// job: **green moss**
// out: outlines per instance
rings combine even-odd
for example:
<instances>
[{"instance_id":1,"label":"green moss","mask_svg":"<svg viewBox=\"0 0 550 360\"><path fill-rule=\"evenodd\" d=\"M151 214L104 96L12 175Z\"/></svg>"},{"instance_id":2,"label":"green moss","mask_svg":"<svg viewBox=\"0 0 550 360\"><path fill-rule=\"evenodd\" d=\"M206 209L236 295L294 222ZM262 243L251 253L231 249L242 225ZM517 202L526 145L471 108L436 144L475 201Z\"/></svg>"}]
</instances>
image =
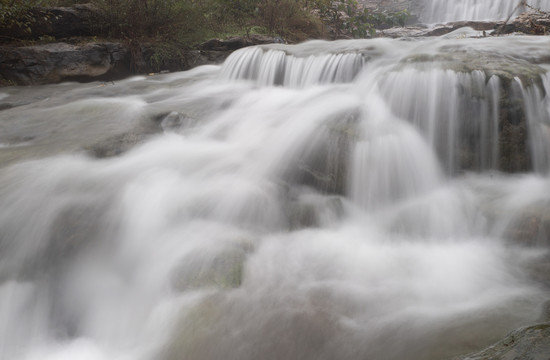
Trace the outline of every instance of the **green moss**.
<instances>
[{"instance_id":1,"label":"green moss","mask_svg":"<svg viewBox=\"0 0 550 360\"><path fill-rule=\"evenodd\" d=\"M174 273L172 282L175 289L183 291L192 289L207 288L229 289L238 287L242 284L244 271L244 265L251 248L246 242L237 242L220 251L216 254L206 253L198 251L183 259L181 267Z\"/></svg>"}]
</instances>

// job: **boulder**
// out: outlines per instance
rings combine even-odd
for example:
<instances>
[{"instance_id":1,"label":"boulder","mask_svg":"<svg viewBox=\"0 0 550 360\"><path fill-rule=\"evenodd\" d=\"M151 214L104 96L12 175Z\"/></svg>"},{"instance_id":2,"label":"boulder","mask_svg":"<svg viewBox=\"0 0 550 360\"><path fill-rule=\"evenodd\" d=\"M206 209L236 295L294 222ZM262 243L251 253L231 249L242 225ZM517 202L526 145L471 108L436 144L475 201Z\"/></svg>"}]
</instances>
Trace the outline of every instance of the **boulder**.
<instances>
[{"instance_id":1,"label":"boulder","mask_svg":"<svg viewBox=\"0 0 550 360\"><path fill-rule=\"evenodd\" d=\"M120 43L90 43L82 46L63 43L52 43L44 45L20 47L0 46L0 76L19 85L23 85L53 83L70 80L83 81L100 80L106 78L120 77L128 74L127 57L129 51Z\"/></svg>"}]
</instances>

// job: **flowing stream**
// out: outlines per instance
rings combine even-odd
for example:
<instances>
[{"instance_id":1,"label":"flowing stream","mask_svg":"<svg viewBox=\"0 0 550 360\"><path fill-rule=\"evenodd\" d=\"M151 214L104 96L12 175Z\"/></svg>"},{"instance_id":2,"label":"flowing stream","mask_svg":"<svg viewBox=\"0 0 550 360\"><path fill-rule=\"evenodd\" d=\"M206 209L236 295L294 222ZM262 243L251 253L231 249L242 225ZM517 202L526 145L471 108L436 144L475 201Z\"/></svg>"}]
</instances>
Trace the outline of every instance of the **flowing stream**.
<instances>
[{"instance_id":1,"label":"flowing stream","mask_svg":"<svg viewBox=\"0 0 550 360\"><path fill-rule=\"evenodd\" d=\"M549 158L550 118L550 38L542 37L469 38L480 34L463 29L442 38L409 41L384 39L327 42L315 41L293 46L273 45L238 50L221 66L203 66L187 72L134 78L112 83L70 84L0 89L0 177L0 359L176 360L319 359L442 360L484 348L515 328L535 322L550 294L547 267L550 196Z\"/></svg>"}]
</instances>

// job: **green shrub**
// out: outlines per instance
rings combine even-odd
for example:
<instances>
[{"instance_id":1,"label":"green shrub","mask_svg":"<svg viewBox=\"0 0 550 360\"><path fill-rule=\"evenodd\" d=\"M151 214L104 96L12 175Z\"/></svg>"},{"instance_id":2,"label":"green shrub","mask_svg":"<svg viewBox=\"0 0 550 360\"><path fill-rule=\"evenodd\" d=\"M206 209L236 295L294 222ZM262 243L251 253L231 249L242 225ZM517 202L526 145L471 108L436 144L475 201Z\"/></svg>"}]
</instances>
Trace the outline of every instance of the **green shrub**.
<instances>
[{"instance_id":1,"label":"green shrub","mask_svg":"<svg viewBox=\"0 0 550 360\"><path fill-rule=\"evenodd\" d=\"M2 33L8 35L17 35L21 33L31 33L31 25L36 22L36 18L29 10L33 7L50 5L51 1L39 0L0 0L0 28L2 29Z\"/></svg>"}]
</instances>

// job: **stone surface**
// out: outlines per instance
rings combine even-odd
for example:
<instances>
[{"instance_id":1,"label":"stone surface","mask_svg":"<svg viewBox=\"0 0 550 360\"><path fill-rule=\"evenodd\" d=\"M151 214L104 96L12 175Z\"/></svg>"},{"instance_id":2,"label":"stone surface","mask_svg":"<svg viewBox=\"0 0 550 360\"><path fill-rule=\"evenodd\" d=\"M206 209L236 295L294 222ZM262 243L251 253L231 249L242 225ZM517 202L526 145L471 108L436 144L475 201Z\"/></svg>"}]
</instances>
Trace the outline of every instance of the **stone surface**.
<instances>
[{"instance_id":1,"label":"stone surface","mask_svg":"<svg viewBox=\"0 0 550 360\"><path fill-rule=\"evenodd\" d=\"M45 45L21 47L0 46L0 76L17 84L23 85L53 83L71 80L84 80L101 79L101 77L114 77L118 71L124 76L127 60L127 49L119 43L91 43L81 46L64 43L54 43Z\"/></svg>"},{"instance_id":2,"label":"stone surface","mask_svg":"<svg viewBox=\"0 0 550 360\"><path fill-rule=\"evenodd\" d=\"M251 35L247 37L234 37L227 39L212 39L198 46L200 50L217 51L233 51L245 47L249 46L284 42L281 38L265 36L261 35Z\"/></svg>"},{"instance_id":3,"label":"stone surface","mask_svg":"<svg viewBox=\"0 0 550 360\"><path fill-rule=\"evenodd\" d=\"M135 73L150 73L162 70L175 71L187 70L202 65L222 63L229 55L233 51L246 46L278 42L282 40L277 38L255 35L248 37L236 37L225 40L213 39L199 46L198 50L187 50L168 58L160 64L154 64L153 57L155 53L153 45L149 44L128 44L107 42L78 45L60 42L43 45L18 47L14 46L0 46L0 78L14 83L18 85L31 85L75 81L112 80L122 78Z\"/></svg>"},{"instance_id":4,"label":"stone surface","mask_svg":"<svg viewBox=\"0 0 550 360\"><path fill-rule=\"evenodd\" d=\"M541 246L550 247L550 205L546 202L540 202L542 203L532 205L524 209L521 213L514 217L508 226L504 234L506 238L510 239L515 243L528 246Z\"/></svg>"},{"instance_id":5,"label":"stone surface","mask_svg":"<svg viewBox=\"0 0 550 360\"><path fill-rule=\"evenodd\" d=\"M349 173L347 160L351 150L351 146L357 137L356 125L360 114L352 112L347 114L342 114L341 117L329 123L313 137L307 145L302 149L296 153L294 161L288 168L287 172L283 177L286 182L292 184L298 184L311 187L323 193L340 194L344 194L346 189L346 180Z\"/></svg>"},{"instance_id":6,"label":"stone surface","mask_svg":"<svg viewBox=\"0 0 550 360\"><path fill-rule=\"evenodd\" d=\"M483 32L478 36L488 36L492 34L495 29L503 24L503 22L479 21L460 21L458 22L452 22L444 24L438 24L433 27L429 27L422 25L417 25L402 27L398 27L382 30L378 30L376 34L380 37L400 38L401 37L432 37L445 35L462 28L468 27L476 31Z\"/></svg>"},{"instance_id":7,"label":"stone surface","mask_svg":"<svg viewBox=\"0 0 550 360\"><path fill-rule=\"evenodd\" d=\"M550 356L550 323L542 323L518 329L509 334L506 338L499 342L478 353L457 358L454 360L548 360Z\"/></svg>"},{"instance_id":8,"label":"stone surface","mask_svg":"<svg viewBox=\"0 0 550 360\"><path fill-rule=\"evenodd\" d=\"M242 284L243 278L244 264L250 251L252 251L252 243L245 241L236 241L220 248L212 249L200 249L195 251L191 251L181 262L179 267L173 272L171 282L174 289L178 291L185 291L194 289L209 288L229 289L238 287Z\"/></svg>"},{"instance_id":9,"label":"stone surface","mask_svg":"<svg viewBox=\"0 0 550 360\"><path fill-rule=\"evenodd\" d=\"M500 25L497 30L498 33L507 34L517 32L533 35L550 35L550 13L546 12L529 11L520 15L508 23Z\"/></svg>"},{"instance_id":10,"label":"stone surface","mask_svg":"<svg viewBox=\"0 0 550 360\"><path fill-rule=\"evenodd\" d=\"M522 33L530 35L546 35L550 34L550 13L536 12L531 11L522 14L506 23L503 21L460 21L434 25L433 27L429 27L419 24L403 27L398 27L382 30L378 30L376 34L380 37L389 37L393 38L406 37L421 37L442 36L464 27L469 27L477 31L483 32L481 36L498 35L517 33Z\"/></svg>"}]
</instances>

